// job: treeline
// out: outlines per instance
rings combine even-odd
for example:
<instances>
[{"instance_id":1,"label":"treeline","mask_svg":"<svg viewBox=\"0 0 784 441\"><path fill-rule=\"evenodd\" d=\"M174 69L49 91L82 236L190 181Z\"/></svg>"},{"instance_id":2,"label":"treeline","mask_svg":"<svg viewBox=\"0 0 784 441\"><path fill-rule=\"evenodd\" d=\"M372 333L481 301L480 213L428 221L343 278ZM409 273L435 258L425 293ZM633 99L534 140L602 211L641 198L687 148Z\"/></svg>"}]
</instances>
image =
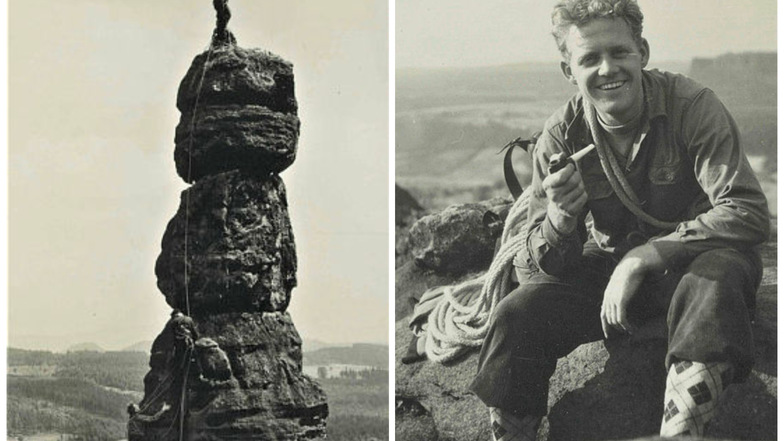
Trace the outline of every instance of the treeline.
<instances>
[{"instance_id":1,"label":"treeline","mask_svg":"<svg viewBox=\"0 0 784 441\"><path fill-rule=\"evenodd\" d=\"M12 348L8 348L7 353L7 362L9 367L18 366L31 366L56 365L60 363L62 358L65 354L55 354L49 351L32 350L28 350Z\"/></svg>"},{"instance_id":2,"label":"treeline","mask_svg":"<svg viewBox=\"0 0 784 441\"><path fill-rule=\"evenodd\" d=\"M149 369L148 364L149 355L141 352L112 351L106 352L83 351L60 354L47 351L32 351L20 349L8 348L8 367L27 366L57 366L53 375L59 378L89 380L98 385L139 392L143 391L143 378Z\"/></svg>"},{"instance_id":3,"label":"treeline","mask_svg":"<svg viewBox=\"0 0 784 441\"><path fill-rule=\"evenodd\" d=\"M64 378L75 378L86 379L100 385L126 390L143 392L143 377L149 371L148 362L149 355L141 352L74 352L65 354L54 376Z\"/></svg>"},{"instance_id":4,"label":"treeline","mask_svg":"<svg viewBox=\"0 0 784 441\"><path fill-rule=\"evenodd\" d=\"M347 415L341 416L330 416L327 421L327 438L331 441L350 441L389 440L388 417Z\"/></svg>"},{"instance_id":5,"label":"treeline","mask_svg":"<svg viewBox=\"0 0 784 441\"><path fill-rule=\"evenodd\" d=\"M389 371L385 369L380 369L372 368L374 369L358 370L354 370L348 369L344 370L339 373L339 379L351 380L353 382L365 382L368 384L388 384Z\"/></svg>"},{"instance_id":6,"label":"treeline","mask_svg":"<svg viewBox=\"0 0 784 441\"><path fill-rule=\"evenodd\" d=\"M82 410L57 405L53 403L27 398L9 395L7 399L7 429L9 437L32 435L38 433L49 433L53 432L72 435L66 439L77 441L115 441L126 437L125 422L93 416Z\"/></svg>"},{"instance_id":7,"label":"treeline","mask_svg":"<svg viewBox=\"0 0 784 441\"><path fill-rule=\"evenodd\" d=\"M388 377L388 371L377 370L367 379L330 378L319 381L327 396L330 414L327 420L327 438L331 441L350 441L389 440L388 426L389 422L389 399L388 380L381 380Z\"/></svg>"},{"instance_id":8,"label":"treeline","mask_svg":"<svg viewBox=\"0 0 784 441\"><path fill-rule=\"evenodd\" d=\"M70 378L59 378L15 377L10 375L7 379L7 396L12 397L19 397L47 401L59 405L82 409L91 414L119 420L127 418L125 411L128 404L134 399L127 395L107 390L91 382L83 380Z\"/></svg>"}]
</instances>

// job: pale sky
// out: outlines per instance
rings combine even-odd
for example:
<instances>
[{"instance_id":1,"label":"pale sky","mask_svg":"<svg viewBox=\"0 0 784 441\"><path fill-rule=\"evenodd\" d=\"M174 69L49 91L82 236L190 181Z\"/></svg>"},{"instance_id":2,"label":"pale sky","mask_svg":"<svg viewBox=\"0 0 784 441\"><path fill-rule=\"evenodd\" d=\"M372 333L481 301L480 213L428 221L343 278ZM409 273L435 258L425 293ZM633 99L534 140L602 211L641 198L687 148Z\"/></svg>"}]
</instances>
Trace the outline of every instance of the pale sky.
<instances>
[{"instance_id":1,"label":"pale sky","mask_svg":"<svg viewBox=\"0 0 784 441\"><path fill-rule=\"evenodd\" d=\"M165 227L176 212L184 183L176 174L173 160L174 130L180 115L175 106L177 87L194 57L206 49L216 21L211 0L11 0L9 10L9 345L59 349L88 340L111 350L156 337L167 319L169 308L155 285L154 264ZM267 49L293 62L302 125L297 160L282 176L287 188L299 262L298 280L289 310L302 337L330 342L388 342L388 17L386 0L230 0L233 17L228 24L241 46Z\"/></svg>"},{"instance_id":2,"label":"pale sky","mask_svg":"<svg viewBox=\"0 0 784 441\"><path fill-rule=\"evenodd\" d=\"M559 56L550 32L550 14L554 0L397 0L395 29L396 49L396 68L415 67L454 67L510 64L535 61L558 62ZM687 61L696 56L714 56L728 52L776 51L776 0L638 0L645 17L643 35L650 42L652 62L667 61Z\"/></svg>"}]
</instances>

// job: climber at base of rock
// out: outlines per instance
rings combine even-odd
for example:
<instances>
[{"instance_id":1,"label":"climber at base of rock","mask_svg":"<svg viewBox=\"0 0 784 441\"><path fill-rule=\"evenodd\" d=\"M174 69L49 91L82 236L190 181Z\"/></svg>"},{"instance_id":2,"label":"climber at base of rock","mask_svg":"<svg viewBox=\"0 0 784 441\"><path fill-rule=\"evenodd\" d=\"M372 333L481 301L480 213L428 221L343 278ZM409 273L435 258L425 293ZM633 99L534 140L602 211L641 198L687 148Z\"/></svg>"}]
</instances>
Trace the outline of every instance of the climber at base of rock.
<instances>
[{"instance_id":1,"label":"climber at base of rock","mask_svg":"<svg viewBox=\"0 0 784 441\"><path fill-rule=\"evenodd\" d=\"M539 423L547 411L548 383L558 360L583 343L634 332L636 326L656 315L666 315L668 328L667 377L660 434L702 436L723 390L731 383L745 381L753 364L751 320L763 266L755 246L768 239L770 223L766 199L742 149L738 129L731 115L712 91L681 75L645 69L650 55L650 44L641 36L643 16L635 0L565 0L554 6L552 31L563 58L560 66L565 77L578 88L578 93L548 120L533 152L533 178L525 247L514 259L520 285L497 305L480 355L478 372L470 388L489 407L494 440L534 440ZM548 174L548 162L554 154L570 155L593 142L598 147L578 163ZM586 216L590 213L594 224L587 232Z\"/></svg>"},{"instance_id":2,"label":"climber at base of rock","mask_svg":"<svg viewBox=\"0 0 784 441\"><path fill-rule=\"evenodd\" d=\"M132 405L128 407L128 413L132 418L141 422L151 422L169 420L177 413L182 394L181 390L186 373L186 369L192 362L192 355L194 348L194 342L198 337L198 332L192 319L175 308L162 331L152 344L149 365L151 369L144 379L145 389L145 396L138 406Z\"/></svg>"}]
</instances>

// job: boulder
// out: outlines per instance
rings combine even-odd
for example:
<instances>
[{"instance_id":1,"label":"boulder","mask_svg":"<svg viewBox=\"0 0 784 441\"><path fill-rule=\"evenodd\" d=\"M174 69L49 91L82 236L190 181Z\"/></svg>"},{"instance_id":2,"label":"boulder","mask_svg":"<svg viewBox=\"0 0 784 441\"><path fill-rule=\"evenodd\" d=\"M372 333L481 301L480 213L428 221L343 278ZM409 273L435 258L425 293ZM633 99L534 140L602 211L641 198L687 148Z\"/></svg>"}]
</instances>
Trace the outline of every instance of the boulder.
<instances>
[{"instance_id":1,"label":"boulder","mask_svg":"<svg viewBox=\"0 0 784 441\"><path fill-rule=\"evenodd\" d=\"M293 234L290 225L285 188L281 179L277 175L261 178L234 171L205 178L182 192L180 209L169 223L162 239L162 248L155 267L159 288L173 308L186 309L185 265L187 256L188 300L193 317L219 312L242 311L282 311L287 308L292 290L296 283L296 270L297 264Z\"/></svg>"},{"instance_id":2,"label":"boulder","mask_svg":"<svg viewBox=\"0 0 784 441\"><path fill-rule=\"evenodd\" d=\"M459 273L486 268L491 262L497 241L504 225L497 220L503 220L508 212L511 201L503 198L495 198L481 203L455 205L451 206L438 213L426 216L418 220L411 228L408 234L409 247L414 260L419 266L441 273Z\"/></svg>"},{"instance_id":3,"label":"boulder","mask_svg":"<svg viewBox=\"0 0 784 441\"><path fill-rule=\"evenodd\" d=\"M259 174L279 173L289 166L295 159L300 124L297 115L297 104L294 93L293 65L277 56L259 49L246 49L233 45L222 45L196 56L179 87L177 105L182 114L175 136L175 161L177 172L189 184L207 175L238 169Z\"/></svg>"}]
</instances>

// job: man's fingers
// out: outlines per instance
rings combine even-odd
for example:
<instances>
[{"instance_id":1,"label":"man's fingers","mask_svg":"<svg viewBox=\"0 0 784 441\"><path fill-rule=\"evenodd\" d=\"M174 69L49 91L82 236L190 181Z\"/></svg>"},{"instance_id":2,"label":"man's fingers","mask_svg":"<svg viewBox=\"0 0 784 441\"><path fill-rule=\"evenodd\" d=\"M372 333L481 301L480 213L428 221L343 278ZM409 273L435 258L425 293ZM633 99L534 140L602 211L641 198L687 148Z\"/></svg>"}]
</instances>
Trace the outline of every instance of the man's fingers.
<instances>
[{"instance_id":1,"label":"man's fingers","mask_svg":"<svg viewBox=\"0 0 784 441\"><path fill-rule=\"evenodd\" d=\"M605 339L609 339L609 324L608 324L605 316L604 309L602 309L600 316L603 333L605 337Z\"/></svg>"},{"instance_id":2,"label":"man's fingers","mask_svg":"<svg viewBox=\"0 0 784 441\"><path fill-rule=\"evenodd\" d=\"M619 332L631 334L633 328L626 318L624 309L614 304L602 304L600 317L605 338L609 338L613 328Z\"/></svg>"},{"instance_id":3,"label":"man's fingers","mask_svg":"<svg viewBox=\"0 0 784 441\"><path fill-rule=\"evenodd\" d=\"M545 185L545 180L549 187L555 188L564 186L569 185L573 178L576 173L576 169L574 164L570 163L562 169L554 173L547 176L543 182Z\"/></svg>"}]
</instances>

